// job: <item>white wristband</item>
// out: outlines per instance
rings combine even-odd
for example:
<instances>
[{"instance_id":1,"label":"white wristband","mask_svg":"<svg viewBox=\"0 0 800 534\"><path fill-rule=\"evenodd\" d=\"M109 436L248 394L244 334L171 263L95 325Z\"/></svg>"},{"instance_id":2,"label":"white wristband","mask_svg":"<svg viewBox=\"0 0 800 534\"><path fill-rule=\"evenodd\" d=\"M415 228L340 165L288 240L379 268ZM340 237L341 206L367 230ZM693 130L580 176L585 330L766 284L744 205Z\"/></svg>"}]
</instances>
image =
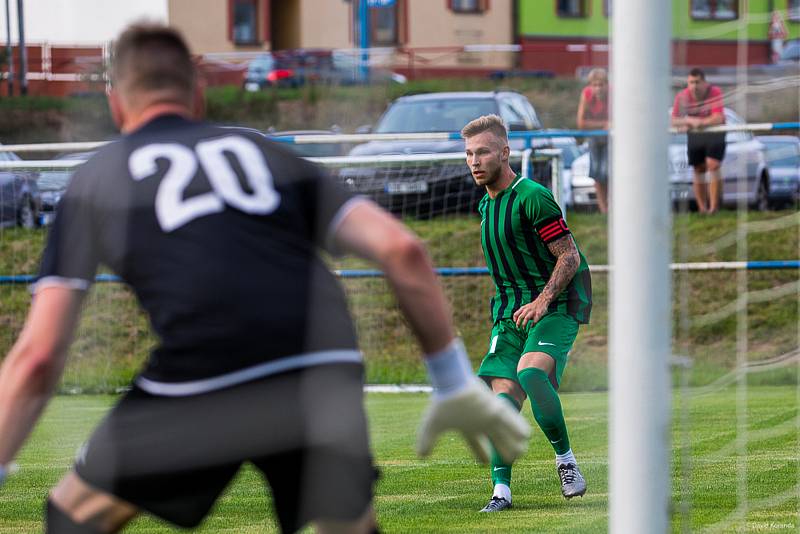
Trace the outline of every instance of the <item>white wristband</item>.
<instances>
[{"instance_id":1,"label":"white wristband","mask_svg":"<svg viewBox=\"0 0 800 534\"><path fill-rule=\"evenodd\" d=\"M6 465L0 464L0 486L2 486L4 482L8 475L15 473L18 469L17 465L13 462Z\"/></svg>"},{"instance_id":2,"label":"white wristband","mask_svg":"<svg viewBox=\"0 0 800 534\"><path fill-rule=\"evenodd\" d=\"M459 391L471 383L474 378L473 371L461 339L455 338L449 345L439 352L428 355L425 359L428 374L436 396L449 396Z\"/></svg>"}]
</instances>

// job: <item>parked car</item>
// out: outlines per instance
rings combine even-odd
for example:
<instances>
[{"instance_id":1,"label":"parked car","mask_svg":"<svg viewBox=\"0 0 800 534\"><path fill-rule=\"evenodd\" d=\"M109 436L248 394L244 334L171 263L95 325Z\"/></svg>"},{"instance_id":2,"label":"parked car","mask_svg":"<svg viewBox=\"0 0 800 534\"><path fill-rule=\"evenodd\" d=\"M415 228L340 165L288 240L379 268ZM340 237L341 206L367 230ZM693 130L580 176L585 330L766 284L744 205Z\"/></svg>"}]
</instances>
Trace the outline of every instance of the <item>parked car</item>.
<instances>
[{"instance_id":1,"label":"parked car","mask_svg":"<svg viewBox=\"0 0 800 534\"><path fill-rule=\"evenodd\" d=\"M429 163L397 164L385 167L353 167L342 169L337 176L353 191L369 196L391 211L419 217L428 217L445 213L473 211L484 192L483 188L476 187L464 159L434 164ZM536 130L542 127L534 108L525 96L511 91L488 92L455 92L433 93L401 97L391 103L374 127L362 127L358 131L390 134L442 132L457 132L470 121L482 115L497 114L503 118L509 131ZM465 145L463 139L435 141L371 141L354 147L350 152L350 156L418 155L464 153ZM512 149L524 149L524 140L512 139L510 143ZM546 139L536 143L543 146L550 144Z\"/></svg>"},{"instance_id":2,"label":"parked car","mask_svg":"<svg viewBox=\"0 0 800 534\"><path fill-rule=\"evenodd\" d=\"M590 210L597 208L597 202L594 179L590 175L591 161L588 149L584 149L581 154L574 159L570 171L570 190L568 207L581 210Z\"/></svg>"},{"instance_id":3,"label":"parked car","mask_svg":"<svg viewBox=\"0 0 800 534\"><path fill-rule=\"evenodd\" d=\"M4 227L13 226L18 226L26 228L33 228L39 225L39 214L41 207L41 196L36 182L38 173L19 169L0 169L0 226ZM7 162L22 161L14 152L0 152L0 161Z\"/></svg>"},{"instance_id":4,"label":"parked car","mask_svg":"<svg viewBox=\"0 0 800 534\"><path fill-rule=\"evenodd\" d=\"M769 191L768 195L770 204L774 206L792 205L800 201L800 138L786 135L776 135L772 136L759 136L755 138L765 146L767 165L769 173Z\"/></svg>"},{"instance_id":5,"label":"parked car","mask_svg":"<svg viewBox=\"0 0 800 534\"><path fill-rule=\"evenodd\" d=\"M586 152L587 148L583 145L579 145L574 137L556 137L551 139L552 148L561 150L562 169L561 184L561 203L564 208L570 207L574 204L572 197L573 193L572 176L573 172L572 168L577 158Z\"/></svg>"},{"instance_id":6,"label":"parked car","mask_svg":"<svg viewBox=\"0 0 800 534\"><path fill-rule=\"evenodd\" d=\"M298 87L308 83L315 83L333 85L350 85L362 83L360 68L360 58L350 52L325 49L298 49L267 52L250 61L244 76L243 86L246 91L257 91L270 87ZM382 83L406 83L405 77L379 65L369 64L367 83L373 84Z\"/></svg>"},{"instance_id":7,"label":"parked car","mask_svg":"<svg viewBox=\"0 0 800 534\"><path fill-rule=\"evenodd\" d=\"M752 133L744 131L734 131L726 133L726 152L721 166L722 178L722 206L735 207L742 196L748 205L756 209L765 210L769 208L770 175L766 160L764 145L755 138ZM688 164L686 134L673 134L670 141L669 152L669 175L671 200L677 205L694 206L693 177L693 170ZM587 153L581 156L573 163L572 194L575 207L591 207L597 204L594 194L594 183L589 174L591 156ZM730 109L724 108L725 118L728 125L745 125L745 121ZM743 178L746 185L743 191L739 190L739 183Z\"/></svg>"},{"instance_id":8,"label":"parked car","mask_svg":"<svg viewBox=\"0 0 800 534\"><path fill-rule=\"evenodd\" d=\"M778 60L778 64L788 64L800 62L800 39L790 39L785 42Z\"/></svg>"},{"instance_id":9,"label":"parked car","mask_svg":"<svg viewBox=\"0 0 800 534\"><path fill-rule=\"evenodd\" d=\"M75 171L76 167L71 168L66 168L45 170L40 172L37 183L41 196L41 210L39 216L39 221L41 225L47 225L51 224L55 216L56 208L62 197ZM87 151L85 152L66 153L58 155L54 159L56 160L73 161L87 161L96 151Z\"/></svg>"},{"instance_id":10,"label":"parked car","mask_svg":"<svg viewBox=\"0 0 800 534\"><path fill-rule=\"evenodd\" d=\"M334 50L332 53L332 68L330 72L326 73L326 81L333 84L344 85L355 85L363 82L360 69L361 59L351 51ZM378 64L374 61L369 61L369 66L366 83L371 84L385 84L394 83L403 84L407 82L406 76L391 70L384 65Z\"/></svg>"},{"instance_id":11,"label":"parked car","mask_svg":"<svg viewBox=\"0 0 800 534\"><path fill-rule=\"evenodd\" d=\"M265 52L264 54L250 61L244 74L243 87L246 91L256 92L264 89L268 87L296 87L300 85L300 80L296 75L294 70L282 59L276 58L271 52Z\"/></svg>"}]
</instances>

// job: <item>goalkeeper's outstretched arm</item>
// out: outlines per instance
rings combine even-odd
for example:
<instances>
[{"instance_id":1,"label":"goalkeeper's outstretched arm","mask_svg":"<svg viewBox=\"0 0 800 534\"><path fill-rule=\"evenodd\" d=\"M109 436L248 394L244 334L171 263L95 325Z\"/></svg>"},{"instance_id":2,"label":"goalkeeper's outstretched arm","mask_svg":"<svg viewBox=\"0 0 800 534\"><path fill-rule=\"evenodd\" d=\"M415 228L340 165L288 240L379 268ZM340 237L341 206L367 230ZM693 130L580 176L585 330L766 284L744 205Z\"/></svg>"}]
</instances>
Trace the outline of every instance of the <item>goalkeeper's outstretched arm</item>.
<instances>
[{"instance_id":1,"label":"goalkeeper's outstretched arm","mask_svg":"<svg viewBox=\"0 0 800 534\"><path fill-rule=\"evenodd\" d=\"M72 339L83 298L83 291L59 287L45 287L36 293L23 329L14 345L0 367L0 484L6 471L10 470L11 462L31 431L53 393L63 371L68 347Z\"/></svg>"},{"instance_id":2,"label":"goalkeeper's outstretched arm","mask_svg":"<svg viewBox=\"0 0 800 534\"><path fill-rule=\"evenodd\" d=\"M340 251L349 252L376 263L384 272L401 308L422 348L429 376L434 387L433 401L425 416L419 433L418 452L423 455L429 454L437 437L444 430L453 429L461 431L479 459L488 462L490 439L504 459L510 462L526 450L530 429L524 418L495 396L474 375L462 343L456 339L449 306L424 245L411 231L391 215L370 201L364 200L350 209L334 231L335 244Z\"/></svg>"}]
</instances>

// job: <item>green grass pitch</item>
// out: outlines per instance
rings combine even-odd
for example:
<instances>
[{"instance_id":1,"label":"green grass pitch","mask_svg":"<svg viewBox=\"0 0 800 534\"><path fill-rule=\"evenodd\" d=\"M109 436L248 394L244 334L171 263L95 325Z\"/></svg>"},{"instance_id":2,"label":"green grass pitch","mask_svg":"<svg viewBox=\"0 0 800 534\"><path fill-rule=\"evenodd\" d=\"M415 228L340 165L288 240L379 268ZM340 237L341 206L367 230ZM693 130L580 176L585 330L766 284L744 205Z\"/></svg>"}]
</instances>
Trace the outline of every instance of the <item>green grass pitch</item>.
<instances>
[{"instance_id":1,"label":"green grass pitch","mask_svg":"<svg viewBox=\"0 0 800 534\"><path fill-rule=\"evenodd\" d=\"M415 428L427 401L423 394L367 394L373 446L382 475L377 487L376 506L382 530L387 533L580 532L606 532L608 517L607 393L578 393L562 395L573 447L589 484L587 496L567 501L561 498L551 450L539 429L535 429L529 452L513 467L514 509L498 514L477 514L490 495L489 468L475 464L462 441L453 434L446 434L428 460L416 459L413 450ZM736 433L744 418L737 418L737 392L735 387L700 395L674 390L672 444L672 532L798 532L800 528L800 391L794 386L780 387L749 387L746 391L746 438ZM110 396L57 396L18 459L22 470L0 489L0 534L41 532L42 507L48 490L68 468L76 449L114 400ZM258 473L246 467L232 484L198 532L267 533L278 531ZM151 517L143 516L132 523L125 532L142 533L177 532ZM532 420L527 403L524 411ZM744 495L747 501L736 503Z\"/></svg>"}]
</instances>

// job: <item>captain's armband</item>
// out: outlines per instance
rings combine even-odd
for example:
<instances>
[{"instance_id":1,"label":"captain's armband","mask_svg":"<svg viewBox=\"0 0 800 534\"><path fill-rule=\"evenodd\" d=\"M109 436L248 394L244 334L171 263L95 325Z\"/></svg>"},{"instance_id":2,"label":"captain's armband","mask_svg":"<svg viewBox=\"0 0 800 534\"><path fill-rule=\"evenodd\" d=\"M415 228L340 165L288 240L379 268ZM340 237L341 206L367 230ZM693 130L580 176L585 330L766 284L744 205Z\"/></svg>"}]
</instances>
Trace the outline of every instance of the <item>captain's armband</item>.
<instances>
[{"instance_id":1,"label":"captain's armband","mask_svg":"<svg viewBox=\"0 0 800 534\"><path fill-rule=\"evenodd\" d=\"M536 226L535 230L545 244L552 242L562 237L571 233L562 216L557 216L546 220Z\"/></svg>"}]
</instances>

